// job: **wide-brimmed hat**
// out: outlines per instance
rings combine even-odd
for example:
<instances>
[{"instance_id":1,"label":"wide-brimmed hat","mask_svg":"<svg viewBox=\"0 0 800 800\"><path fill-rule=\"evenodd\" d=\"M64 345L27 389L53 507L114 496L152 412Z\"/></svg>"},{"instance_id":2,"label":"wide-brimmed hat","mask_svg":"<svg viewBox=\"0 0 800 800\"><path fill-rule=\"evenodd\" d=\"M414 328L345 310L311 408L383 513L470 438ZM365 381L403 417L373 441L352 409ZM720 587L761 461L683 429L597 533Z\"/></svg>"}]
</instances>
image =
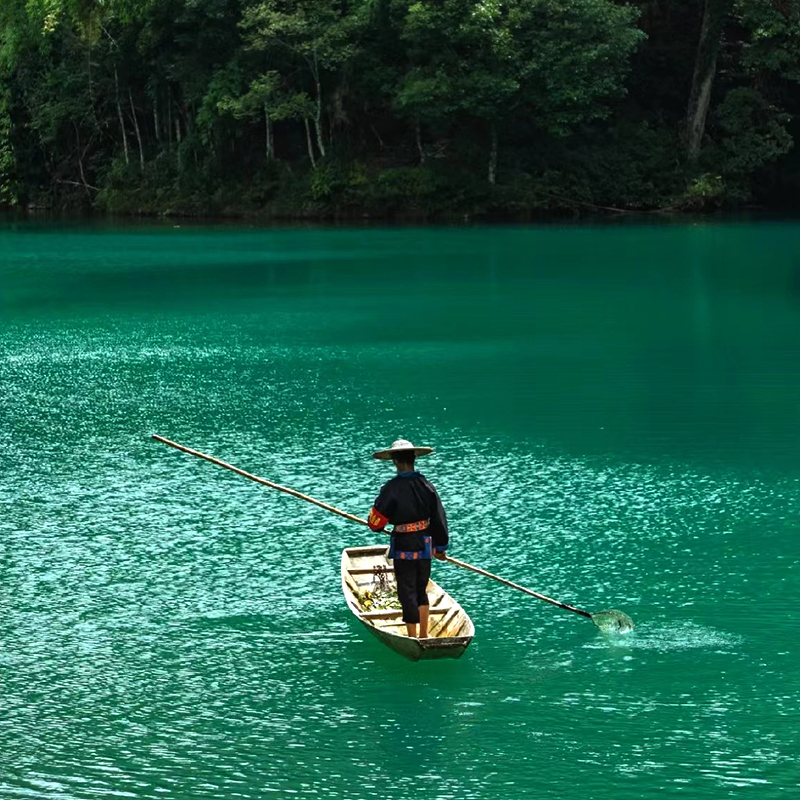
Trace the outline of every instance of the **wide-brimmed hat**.
<instances>
[{"instance_id":1,"label":"wide-brimmed hat","mask_svg":"<svg viewBox=\"0 0 800 800\"><path fill-rule=\"evenodd\" d=\"M381 460L392 460L396 453L403 452L413 451L416 457L427 455L433 452L433 448L429 447L416 447L409 441L403 439L399 439L394 442L390 448L377 451L373 454L373 458Z\"/></svg>"}]
</instances>

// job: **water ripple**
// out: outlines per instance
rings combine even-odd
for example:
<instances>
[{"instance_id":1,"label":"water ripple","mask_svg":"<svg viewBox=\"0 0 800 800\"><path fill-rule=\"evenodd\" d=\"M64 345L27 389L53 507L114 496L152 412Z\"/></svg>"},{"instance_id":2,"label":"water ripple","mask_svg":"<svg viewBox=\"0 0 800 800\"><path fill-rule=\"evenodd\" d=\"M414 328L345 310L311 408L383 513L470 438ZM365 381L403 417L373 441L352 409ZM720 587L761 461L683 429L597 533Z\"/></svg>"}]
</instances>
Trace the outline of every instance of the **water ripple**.
<instances>
[{"instance_id":1,"label":"water ripple","mask_svg":"<svg viewBox=\"0 0 800 800\"><path fill-rule=\"evenodd\" d=\"M613 288L589 274L556 291L562 264L539 283L527 255L475 266L455 293L449 271L470 255L461 233L383 231L363 240L379 255L405 244L402 280L377 269L355 235L255 234L228 241L245 289L229 284L219 254L203 256L216 237L127 240L131 252L147 258L189 242L211 291L192 286L192 269L151 264L147 274L181 299L150 301L142 288L124 295L138 269L119 247L104 255L80 237L82 252L37 254L51 239L28 240L5 266L16 298L0 337L0 664L3 680L0 732L0 796L27 798L260 798L271 794L361 799L543 797L637 798L668 792L717 797L752 788L768 799L796 787L798 656L794 609L800 583L797 537L798 477L783 421L797 388L791 316L777 301L769 308L774 327L762 334L760 309L722 291L715 296L734 323L713 333L753 369L764 383L723 382L724 353L693 369L702 352L681 326L607 312L618 293L652 311L638 266ZM454 556L589 612L619 607L637 623L628 637L603 635L591 621L449 564L434 564L435 575L471 614L478 635L458 662L410 664L380 646L352 619L341 597L338 569L341 548L381 540L366 529L152 442L154 431L364 517L391 468L368 458L374 447L403 435L437 446L421 467L442 491L451 525ZM385 322L385 297L413 299L419 320L406 335ZM492 243L529 241L520 231L494 232ZM676 340L682 349L676 374L664 355ZM325 240L335 252L335 268L324 264ZM676 318L685 298L666 294Z\"/></svg>"}]
</instances>

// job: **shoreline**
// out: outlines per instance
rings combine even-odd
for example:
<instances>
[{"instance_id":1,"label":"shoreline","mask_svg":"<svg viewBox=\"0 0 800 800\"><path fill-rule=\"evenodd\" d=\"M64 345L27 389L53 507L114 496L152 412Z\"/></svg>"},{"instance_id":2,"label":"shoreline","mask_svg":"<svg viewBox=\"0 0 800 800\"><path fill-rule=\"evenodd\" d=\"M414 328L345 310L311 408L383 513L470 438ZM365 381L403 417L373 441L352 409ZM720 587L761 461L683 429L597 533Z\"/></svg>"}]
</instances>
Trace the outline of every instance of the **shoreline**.
<instances>
[{"instance_id":1,"label":"shoreline","mask_svg":"<svg viewBox=\"0 0 800 800\"><path fill-rule=\"evenodd\" d=\"M800 222L800 211L768 208L724 209L703 212L693 211L630 212L624 214L578 213L555 212L532 214L416 214L412 213L385 215L363 213L295 214L274 214L239 212L129 212L125 213L94 210L36 208L0 208L0 222L77 222L149 224L177 227L211 225L273 228L378 227L497 227L571 225L611 225L630 224L659 226L663 225L722 222L730 223L743 222L755 223Z\"/></svg>"}]
</instances>

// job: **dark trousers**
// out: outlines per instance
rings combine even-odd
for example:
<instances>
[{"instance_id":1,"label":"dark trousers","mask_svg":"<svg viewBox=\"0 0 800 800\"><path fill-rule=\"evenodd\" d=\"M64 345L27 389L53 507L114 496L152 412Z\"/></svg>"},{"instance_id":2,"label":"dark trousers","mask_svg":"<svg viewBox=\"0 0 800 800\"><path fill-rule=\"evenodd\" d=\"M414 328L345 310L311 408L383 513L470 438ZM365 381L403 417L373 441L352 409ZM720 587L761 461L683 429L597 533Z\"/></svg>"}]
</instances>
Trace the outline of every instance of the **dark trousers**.
<instances>
[{"instance_id":1,"label":"dark trousers","mask_svg":"<svg viewBox=\"0 0 800 800\"><path fill-rule=\"evenodd\" d=\"M419 606L428 606L429 602L426 589L431 573L431 559L407 560L395 559L393 563L398 591L398 596L402 609L402 618L404 623L420 623Z\"/></svg>"}]
</instances>

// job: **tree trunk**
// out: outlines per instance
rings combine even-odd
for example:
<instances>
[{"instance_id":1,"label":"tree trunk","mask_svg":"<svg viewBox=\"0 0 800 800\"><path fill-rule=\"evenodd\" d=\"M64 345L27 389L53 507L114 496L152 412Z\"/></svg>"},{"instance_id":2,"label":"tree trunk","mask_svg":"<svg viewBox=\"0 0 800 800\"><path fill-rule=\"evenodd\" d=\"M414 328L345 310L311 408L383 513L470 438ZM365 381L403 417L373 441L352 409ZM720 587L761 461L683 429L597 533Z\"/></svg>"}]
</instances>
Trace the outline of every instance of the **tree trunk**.
<instances>
[{"instance_id":1,"label":"tree trunk","mask_svg":"<svg viewBox=\"0 0 800 800\"><path fill-rule=\"evenodd\" d=\"M373 124L370 124L370 128L373 133L378 141L382 150L385 146L384 142L379 133Z\"/></svg>"},{"instance_id":2,"label":"tree trunk","mask_svg":"<svg viewBox=\"0 0 800 800\"><path fill-rule=\"evenodd\" d=\"M321 99L318 95L317 110L314 122L315 126L316 138L318 148L322 157L325 157L326 153L322 130L321 109Z\"/></svg>"},{"instance_id":3,"label":"tree trunk","mask_svg":"<svg viewBox=\"0 0 800 800\"><path fill-rule=\"evenodd\" d=\"M686 126L687 134L687 150L689 162L694 164L699 157L716 69L717 57L721 47L723 27L728 15L732 9L734 0L705 0L692 84L687 112Z\"/></svg>"},{"instance_id":4,"label":"tree trunk","mask_svg":"<svg viewBox=\"0 0 800 800\"><path fill-rule=\"evenodd\" d=\"M304 121L305 127L308 152L312 164L312 168L316 168L316 162L314 154L309 122L308 117L304 117Z\"/></svg>"},{"instance_id":5,"label":"tree trunk","mask_svg":"<svg viewBox=\"0 0 800 800\"><path fill-rule=\"evenodd\" d=\"M310 64L313 77L315 82L316 92L316 111L314 120L317 144L321 157L325 157L326 153L322 130L322 94L321 81L319 73L319 66L316 51L314 51L313 60Z\"/></svg>"},{"instance_id":6,"label":"tree trunk","mask_svg":"<svg viewBox=\"0 0 800 800\"><path fill-rule=\"evenodd\" d=\"M264 111L266 131L266 157L268 161L274 159L274 151L273 132L272 125L270 120L268 107L266 103L264 103Z\"/></svg>"},{"instance_id":7,"label":"tree trunk","mask_svg":"<svg viewBox=\"0 0 800 800\"><path fill-rule=\"evenodd\" d=\"M145 163L143 149L143 144L132 94L132 92L129 88L129 97L135 132L139 149L140 165L141 170L144 171Z\"/></svg>"},{"instance_id":8,"label":"tree trunk","mask_svg":"<svg viewBox=\"0 0 800 800\"><path fill-rule=\"evenodd\" d=\"M155 134L157 143L161 144L161 135L159 122L158 107L158 93L156 93L153 104L154 124Z\"/></svg>"},{"instance_id":9,"label":"tree trunk","mask_svg":"<svg viewBox=\"0 0 800 800\"><path fill-rule=\"evenodd\" d=\"M118 72L115 67L116 106L117 105L118 118L122 135L125 161L126 165L130 163L128 143L121 103L119 96L119 89Z\"/></svg>"},{"instance_id":10,"label":"tree trunk","mask_svg":"<svg viewBox=\"0 0 800 800\"><path fill-rule=\"evenodd\" d=\"M88 200L91 204L91 195L89 191L89 186L86 180L83 163L83 158L88 148L88 144L86 149L81 152L80 132L78 126L73 121L73 126L75 131L78 156L78 163L80 176L82 184L86 192Z\"/></svg>"},{"instance_id":11,"label":"tree trunk","mask_svg":"<svg viewBox=\"0 0 800 800\"><path fill-rule=\"evenodd\" d=\"M179 107L183 117L184 123L183 129L186 136L190 135L194 129L194 122L193 109L187 102L182 102Z\"/></svg>"},{"instance_id":12,"label":"tree trunk","mask_svg":"<svg viewBox=\"0 0 800 800\"><path fill-rule=\"evenodd\" d=\"M415 120L414 124L416 145L419 153L420 159L420 165L425 164L426 158L424 149L422 145L421 136L421 126L419 120Z\"/></svg>"},{"instance_id":13,"label":"tree trunk","mask_svg":"<svg viewBox=\"0 0 800 800\"><path fill-rule=\"evenodd\" d=\"M94 100L94 90L91 55L91 44L87 48L87 79L92 119L96 130L101 127L97 118Z\"/></svg>"},{"instance_id":14,"label":"tree trunk","mask_svg":"<svg viewBox=\"0 0 800 800\"><path fill-rule=\"evenodd\" d=\"M493 120L490 124L490 149L488 169L488 183L493 186L496 184L496 177L498 158L498 136L496 124Z\"/></svg>"}]
</instances>

